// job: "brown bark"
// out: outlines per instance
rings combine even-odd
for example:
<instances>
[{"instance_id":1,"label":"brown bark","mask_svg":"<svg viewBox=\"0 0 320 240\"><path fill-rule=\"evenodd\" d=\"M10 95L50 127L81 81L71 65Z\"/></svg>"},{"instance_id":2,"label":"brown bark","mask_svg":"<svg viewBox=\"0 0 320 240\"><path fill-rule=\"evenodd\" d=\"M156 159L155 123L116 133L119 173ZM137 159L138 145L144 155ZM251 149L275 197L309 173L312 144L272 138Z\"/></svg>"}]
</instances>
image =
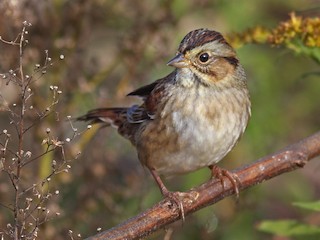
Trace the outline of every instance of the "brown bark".
<instances>
[{"instance_id":1,"label":"brown bark","mask_svg":"<svg viewBox=\"0 0 320 240\"><path fill-rule=\"evenodd\" d=\"M289 172L302 167L310 160L315 157L320 155L320 131L313 135L287 147L279 151L233 171L231 171L239 177L239 191L243 190L286 172ZM111 239L115 240L126 239L140 239L156 231L181 218L179 207L173 202L166 198L156 204L151 208L128 220L110 229L88 238L90 240L94 240ZM219 180L213 179L187 192L193 194L196 199L186 198L183 202L183 207L185 216L207 206L215 203L230 195L234 194L234 190L233 186L226 176L224 179L224 188Z\"/></svg>"}]
</instances>

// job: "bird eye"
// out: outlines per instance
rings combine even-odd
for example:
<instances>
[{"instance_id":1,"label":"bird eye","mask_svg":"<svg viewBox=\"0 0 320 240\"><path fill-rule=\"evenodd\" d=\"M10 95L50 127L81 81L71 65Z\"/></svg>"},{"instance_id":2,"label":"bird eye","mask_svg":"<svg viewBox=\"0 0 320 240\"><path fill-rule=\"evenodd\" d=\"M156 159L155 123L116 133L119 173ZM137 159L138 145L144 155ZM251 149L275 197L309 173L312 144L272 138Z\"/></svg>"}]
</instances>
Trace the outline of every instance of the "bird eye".
<instances>
[{"instance_id":1,"label":"bird eye","mask_svg":"<svg viewBox=\"0 0 320 240\"><path fill-rule=\"evenodd\" d=\"M207 62L209 58L209 54L208 53L204 53L199 56L199 60L203 63Z\"/></svg>"}]
</instances>

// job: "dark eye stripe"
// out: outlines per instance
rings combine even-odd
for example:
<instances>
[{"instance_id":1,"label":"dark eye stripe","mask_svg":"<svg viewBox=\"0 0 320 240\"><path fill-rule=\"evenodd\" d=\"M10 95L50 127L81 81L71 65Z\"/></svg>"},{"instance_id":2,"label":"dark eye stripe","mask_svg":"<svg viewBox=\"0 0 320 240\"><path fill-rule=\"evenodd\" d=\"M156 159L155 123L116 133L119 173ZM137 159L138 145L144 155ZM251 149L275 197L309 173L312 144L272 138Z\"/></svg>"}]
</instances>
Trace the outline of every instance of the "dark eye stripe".
<instances>
[{"instance_id":1,"label":"dark eye stripe","mask_svg":"<svg viewBox=\"0 0 320 240\"><path fill-rule=\"evenodd\" d=\"M237 58L233 57L224 57L225 60L229 62L229 63L235 67L239 64L239 60Z\"/></svg>"}]
</instances>

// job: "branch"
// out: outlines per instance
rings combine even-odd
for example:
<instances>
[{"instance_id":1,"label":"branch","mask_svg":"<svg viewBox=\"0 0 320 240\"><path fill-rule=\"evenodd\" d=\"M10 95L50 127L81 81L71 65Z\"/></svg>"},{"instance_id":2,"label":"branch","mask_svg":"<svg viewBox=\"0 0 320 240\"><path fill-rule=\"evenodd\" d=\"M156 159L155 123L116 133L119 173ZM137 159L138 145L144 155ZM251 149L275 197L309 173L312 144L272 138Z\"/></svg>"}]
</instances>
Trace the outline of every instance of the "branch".
<instances>
[{"instance_id":1,"label":"branch","mask_svg":"<svg viewBox=\"0 0 320 240\"><path fill-rule=\"evenodd\" d=\"M243 190L284 173L289 172L302 167L310 160L315 157L320 155L320 131L313 135L268 156L262 158L248 165L242 167L233 171L239 178L239 191ZM178 206L173 202L166 198L151 208L128 220L110 229L88 238L86 240L105 240L110 239L114 240L127 239L139 239L148 235L156 231L181 218ZM235 193L232 185L228 178L224 177L224 188L219 180L213 179L187 192L197 194L197 198L192 201L183 201L183 206L185 215L190 214L200 209L213 204Z\"/></svg>"}]
</instances>

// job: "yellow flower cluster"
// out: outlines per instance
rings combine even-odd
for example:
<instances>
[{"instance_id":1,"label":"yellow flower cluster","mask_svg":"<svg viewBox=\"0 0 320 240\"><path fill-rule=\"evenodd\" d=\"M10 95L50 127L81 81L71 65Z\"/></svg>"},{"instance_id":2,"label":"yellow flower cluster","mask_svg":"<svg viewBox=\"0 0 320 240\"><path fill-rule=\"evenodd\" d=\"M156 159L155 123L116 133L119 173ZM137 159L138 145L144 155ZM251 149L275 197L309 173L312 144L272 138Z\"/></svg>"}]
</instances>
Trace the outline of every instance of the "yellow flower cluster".
<instances>
[{"instance_id":1,"label":"yellow flower cluster","mask_svg":"<svg viewBox=\"0 0 320 240\"><path fill-rule=\"evenodd\" d=\"M234 33L226 36L227 39L233 47L238 48L245 44L251 43L262 44L269 44L275 46L282 46L289 49L293 50L295 53L305 55L310 57L319 63L320 63L320 18L318 17L310 18L312 17L304 17L298 16L294 13L290 13L290 17L287 21L281 22L279 24L275 29L269 29L259 26L249 29L241 33Z\"/></svg>"},{"instance_id":2,"label":"yellow flower cluster","mask_svg":"<svg viewBox=\"0 0 320 240\"><path fill-rule=\"evenodd\" d=\"M238 48L245 44L256 43L266 43L267 40L270 35L270 30L260 26L256 26L258 27L251 28L241 33L233 33L226 36L227 41L235 48Z\"/></svg>"},{"instance_id":3,"label":"yellow flower cluster","mask_svg":"<svg viewBox=\"0 0 320 240\"><path fill-rule=\"evenodd\" d=\"M320 47L320 17L310 18L304 18L300 16L296 16L295 13L290 13L290 18L288 21L282 22L278 25L278 27L274 29L268 39L268 42L275 45L289 44L294 41L299 40L306 46L311 47Z\"/></svg>"}]
</instances>

